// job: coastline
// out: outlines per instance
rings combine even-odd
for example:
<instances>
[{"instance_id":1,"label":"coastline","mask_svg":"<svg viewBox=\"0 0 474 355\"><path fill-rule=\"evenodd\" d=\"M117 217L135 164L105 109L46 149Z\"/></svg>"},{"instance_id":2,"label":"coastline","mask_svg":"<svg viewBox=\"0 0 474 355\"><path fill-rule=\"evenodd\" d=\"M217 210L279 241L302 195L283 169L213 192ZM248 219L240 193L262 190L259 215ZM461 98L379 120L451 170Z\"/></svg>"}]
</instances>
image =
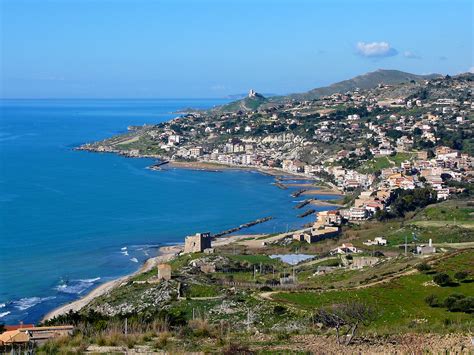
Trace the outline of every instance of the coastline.
<instances>
[{"instance_id":1,"label":"coastline","mask_svg":"<svg viewBox=\"0 0 474 355\"><path fill-rule=\"evenodd\" d=\"M296 180L304 180L321 181L317 177L307 175L303 173L294 173L285 171L280 168L276 168L239 165L234 165L226 163L222 163L211 161L197 161L193 162L175 161L169 161L164 167L164 171L167 166L171 168L216 172L230 170L235 170L252 171L277 178L286 177ZM344 196L344 192L339 190L337 187L332 184L328 186L324 186L316 184L292 182L291 183L283 184L288 187L294 187L309 188L301 193L303 195L311 195ZM285 183L283 179L280 183Z\"/></svg>"},{"instance_id":2,"label":"coastline","mask_svg":"<svg viewBox=\"0 0 474 355\"><path fill-rule=\"evenodd\" d=\"M91 290L84 296L76 300L56 308L49 312L42 318L40 322L46 321L61 315L67 314L70 311L77 312L86 306L96 298L106 294L116 288L127 282L132 278L140 274L145 273L157 267L157 264L169 262L183 250L183 244L176 244L174 245L168 245L161 247L157 256L147 259L141 267L140 269L130 274L125 275L97 286ZM221 246L233 243L251 237L257 237L261 235L254 235L245 234L241 235L233 235L220 237L216 238L212 245L216 246Z\"/></svg>"},{"instance_id":3,"label":"coastline","mask_svg":"<svg viewBox=\"0 0 474 355\"><path fill-rule=\"evenodd\" d=\"M174 245L167 245L159 248L158 255L146 260L140 269L130 274L125 275L99 285L88 292L87 294L76 300L56 308L46 314L41 320L41 322L66 314L70 311L77 312L86 306L95 299L119 287L137 275L150 271L160 263L168 262L171 260L183 250L183 244L176 244ZM160 169L166 170L168 167L174 169L183 169L203 171L216 172L231 170L251 171L274 177L288 177L297 179L311 180L316 181L315 177L308 176L301 173L292 173L276 168L261 168L253 166L243 166L226 164L222 163L198 161L194 162L188 162L170 161L165 167ZM231 235L216 238L213 244L219 246L230 244L238 241L243 238L254 237L253 235ZM317 191L321 191L320 195L344 195L335 188L319 188L315 185L313 189L309 191L313 193ZM315 200L312 204L321 206L330 207L334 206L341 207L340 205L334 204L319 200ZM291 187L299 184L287 184Z\"/></svg>"},{"instance_id":4,"label":"coastline","mask_svg":"<svg viewBox=\"0 0 474 355\"><path fill-rule=\"evenodd\" d=\"M297 178L300 178L304 175L300 174L297 174L280 170L276 168L265 168L253 166L235 165L228 164L224 163L201 161L190 162L180 161L175 161L173 160L164 166L164 171L168 167L172 168L203 171L216 172L231 170L250 171L258 172L265 175L273 176L277 177L282 176L289 176ZM309 180L315 180L314 177L303 176Z\"/></svg>"},{"instance_id":5,"label":"coastline","mask_svg":"<svg viewBox=\"0 0 474 355\"><path fill-rule=\"evenodd\" d=\"M81 298L56 308L46 314L41 320L41 322L48 320L67 313L70 311L77 312L88 304L94 299L103 295L118 287L124 283L128 282L130 278L149 271L161 263L167 262L173 259L175 255L179 253L184 247L180 244L175 245L168 245L159 248L159 252L157 256L147 259L141 267L140 269L132 273L117 278L102 284L94 288Z\"/></svg>"}]
</instances>

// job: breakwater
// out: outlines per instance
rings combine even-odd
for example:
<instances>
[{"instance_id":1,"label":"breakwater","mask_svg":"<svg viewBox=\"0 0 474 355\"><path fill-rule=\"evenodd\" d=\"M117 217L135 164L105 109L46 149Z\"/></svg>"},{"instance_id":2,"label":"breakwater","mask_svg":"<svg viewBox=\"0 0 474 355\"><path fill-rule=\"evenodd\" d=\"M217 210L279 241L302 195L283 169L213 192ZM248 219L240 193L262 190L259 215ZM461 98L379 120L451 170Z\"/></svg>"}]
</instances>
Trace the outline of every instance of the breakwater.
<instances>
[{"instance_id":1,"label":"breakwater","mask_svg":"<svg viewBox=\"0 0 474 355\"><path fill-rule=\"evenodd\" d=\"M254 221L239 225L239 226L214 234L213 237L216 238L233 233L243 229L251 227L255 225L263 223L273 219L273 217L266 217L264 218L258 219Z\"/></svg>"},{"instance_id":2,"label":"breakwater","mask_svg":"<svg viewBox=\"0 0 474 355\"><path fill-rule=\"evenodd\" d=\"M279 188L285 190L288 188L287 186L279 182L275 182L274 184Z\"/></svg>"},{"instance_id":3,"label":"breakwater","mask_svg":"<svg viewBox=\"0 0 474 355\"><path fill-rule=\"evenodd\" d=\"M290 195L293 197L297 197L301 195L302 194L308 190L306 189L301 189L297 191Z\"/></svg>"},{"instance_id":4,"label":"breakwater","mask_svg":"<svg viewBox=\"0 0 474 355\"><path fill-rule=\"evenodd\" d=\"M309 204L312 200L313 199L307 199L299 203L295 206L295 209L300 209L304 207Z\"/></svg>"},{"instance_id":5,"label":"breakwater","mask_svg":"<svg viewBox=\"0 0 474 355\"><path fill-rule=\"evenodd\" d=\"M310 209L299 215L298 216L299 218L303 218L310 215L315 213L317 211L314 209Z\"/></svg>"}]
</instances>

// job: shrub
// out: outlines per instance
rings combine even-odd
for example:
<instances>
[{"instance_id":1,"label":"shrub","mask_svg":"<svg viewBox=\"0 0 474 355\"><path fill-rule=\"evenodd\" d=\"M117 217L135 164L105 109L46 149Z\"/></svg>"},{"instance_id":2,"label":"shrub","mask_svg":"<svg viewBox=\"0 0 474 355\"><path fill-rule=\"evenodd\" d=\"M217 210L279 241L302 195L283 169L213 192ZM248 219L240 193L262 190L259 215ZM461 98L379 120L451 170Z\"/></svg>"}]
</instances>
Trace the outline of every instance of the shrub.
<instances>
[{"instance_id":1,"label":"shrub","mask_svg":"<svg viewBox=\"0 0 474 355\"><path fill-rule=\"evenodd\" d=\"M450 310L451 310L451 308L457 301L462 299L466 297L463 294L453 293L444 300L444 306Z\"/></svg>"},{"instance_id":2,"label":"shrub","mask_svg":"<svg viewBox=\"0 0 474 355\"><path fill-rule=\"evenodd\" d=\"M261 291L265 292L272 291L272 288L268 286L263 286L260 288L260 292Z\"/></svg>"},{"instance_id":3,"label":"shrub","mask_svg":"<svg viewBox=\"0 0 474 355\"><path fill-rule=\"evenodd\" d=\"M423 272L430 271L432 269L431 266L426 263L420 263L415 266L418 271Z\"/></svg>"},{"instance_id":4,"label":"shrub","mask_svg":"<svg viewBox=\"0 0 474 355\"><path fill-rule=\"evenodd\" d=\"M281 341L285 340L289 340L290 338L290 334L286 332L280 332L278 333L277 334L277 340Z\"/></svg>"},{"instance_id":5,"label":"shrub","mask_svg":"<svg viewBox=\"0 0 474 355\"><path fill-rule=\"evenodd\" d=\"M425 302L431 307L435 307L439 306L439 301L438 297L432 294L425 298Z\"/></svg>"},{"instance_id":6,"label":"shrub","mask_svg":"<svg viewBox=\"0 0 474 355\"><path fill-rule=\"evenodd\" d=\"M203 319L197 319L193 320L190 320L188 323L189 327L193 330L193 335L199 338L203 338L210 337L211 335L211 327L207 320Z\"/></svg>"},{"instance_id":7,"label":"shrub","mask_svg":"<svg viewBox=\"0 0 474 355\"><path fill-rule=\"evenodd\" d=\"M459 271L454 274L454 278L457 280L461 282L467 278L468 277L468 273L465 271Z\"/></svg>"},{"instance_id":8,"label":"shrub","mask_svg":"<svg viewBox=\"0 0 474 355\"><path fill-rule=\"evenodd\" d=\"M451 283L451 279L449 275L445 273L438 273L433 277L433 281L437 284L441 286L445 286L450 284Z\"/></svg>"},{"instance_id":9,"label":"shrub","mask_svg":"<svg viewBox=\"0 0 474 355\"><path fill-rule=\"evenodd\" d=\"M286 307L280 305L276 305L273 310L274 314L279 315L284 315L282 314L286 313L286 309L287 311Z\"/></svg>"},{"instance_id":10,"label":"shrub","mask_svg":"<svg viewBox=\"0 0 474 355\"><path fill-rule=\"evenodd\" d=\"M165 332L160 333L154 344L157 349L162 349L166 347L168 343L168 341L170 337L171 336L169 332L165 331Z\"/></svg>"},{"instance_id":11,"label":"shrub","mask_svg":"<svg viewBox=\"0 0 474 355\"><path fill-rule=\"evenodd\" d=\"M448 308L449 311L454 312L461 312L470 313L474 312L474 297L465 297L458 299L453 302L450 302L450 304Z\"/></svg>"}]
</instances>

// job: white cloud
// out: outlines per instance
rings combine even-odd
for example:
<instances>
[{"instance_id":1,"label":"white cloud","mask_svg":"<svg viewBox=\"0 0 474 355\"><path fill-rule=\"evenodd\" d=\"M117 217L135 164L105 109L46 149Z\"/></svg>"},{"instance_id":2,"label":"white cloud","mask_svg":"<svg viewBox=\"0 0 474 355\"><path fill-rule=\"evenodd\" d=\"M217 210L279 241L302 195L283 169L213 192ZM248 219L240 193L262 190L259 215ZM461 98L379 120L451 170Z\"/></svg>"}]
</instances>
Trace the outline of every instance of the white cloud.
<instances>
[{"instance_id":1,"label":"white cloud","mask_svg":"<svg viewBox=\"0 0 474 355\"><path fill-rule=\"evenodd\" d=\"M367 57L387 57L397 55L398 51L394 48L390 46L388 42L383 41L381 42L370 42L372 43L364 42L358 42L356 46L357 53L362 56Z\"/></svg>"},{"instance_id":2,"label":"white cloud","mask_svg":"<svg viewBox=\"0 0 474 355\"><path fill-rule=\"evenodd\" d=\"M474 73L474 66L473 66L469 68L468 71L470 73Z\"/></svg>"}]
</instances>

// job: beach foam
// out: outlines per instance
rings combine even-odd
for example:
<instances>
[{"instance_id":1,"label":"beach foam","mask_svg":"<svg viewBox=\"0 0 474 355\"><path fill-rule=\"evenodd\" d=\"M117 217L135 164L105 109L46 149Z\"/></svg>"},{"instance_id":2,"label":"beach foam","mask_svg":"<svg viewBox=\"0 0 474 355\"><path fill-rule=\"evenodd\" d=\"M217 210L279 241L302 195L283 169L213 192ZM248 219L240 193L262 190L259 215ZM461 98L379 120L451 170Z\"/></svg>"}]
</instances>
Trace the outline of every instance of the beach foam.
<instances>
[{"instance_id":1,"label":"beach foam","mask_svg":"<svg viewBox=\"0 0 474 355\"><path fill-rule=\"evenodd\" d=\"M18 309L22 311L26 310L39 304L45 301L50 300L55 298L57 298L53 296L50 296L46 297L37 297L23 298L19 300L15 301L12 302L13 306Z\"/></svg>"},{"instance_id":2,"label":"beach foam","mask_svg":"<svg viewBox=\"0 0 474 355\"><path fill-rule=\"evenodd\" d=\"M69 294L80 294L88 289L101 279L100 277L95 277L97 278L73 280L67 282L63 282L55 288L58 292Z\"/></svg>"},{"instance_id":3,"label":"beach foam","mask_svg":"<svg viewBox=\"0 0 474 355\"><path fill-rule=\"evenodd\" d=\"M0 313L0 318L2 318L10 314L12 312L8 311L6 312Z\"/></svg>"}]
</instances>

